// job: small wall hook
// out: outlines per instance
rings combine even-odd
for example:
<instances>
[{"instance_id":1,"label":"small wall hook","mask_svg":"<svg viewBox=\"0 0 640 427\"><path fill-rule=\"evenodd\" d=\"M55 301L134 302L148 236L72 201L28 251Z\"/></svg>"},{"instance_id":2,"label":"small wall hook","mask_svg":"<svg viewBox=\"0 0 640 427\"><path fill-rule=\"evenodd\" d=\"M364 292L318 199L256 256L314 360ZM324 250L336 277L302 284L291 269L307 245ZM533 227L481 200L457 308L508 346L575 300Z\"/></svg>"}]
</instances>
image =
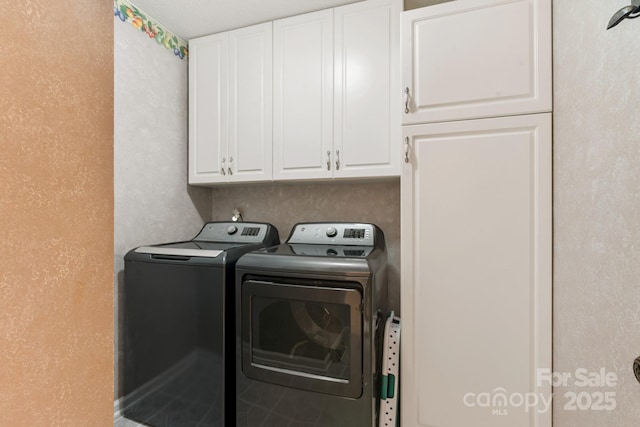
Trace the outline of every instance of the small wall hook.
<instances>
[{"instance_id":1,"label":"small wall hook","mask_svg":"<svg viewBox=\"0 0 640 427\"><path fill-rule=\"evenodd\" d=\"M615 13L610 20L607 27L607 30L613 28L625 19L632 19L640 17L640 0L631 0L631 5L624 7Z\"/></svg>"}]
</instances>

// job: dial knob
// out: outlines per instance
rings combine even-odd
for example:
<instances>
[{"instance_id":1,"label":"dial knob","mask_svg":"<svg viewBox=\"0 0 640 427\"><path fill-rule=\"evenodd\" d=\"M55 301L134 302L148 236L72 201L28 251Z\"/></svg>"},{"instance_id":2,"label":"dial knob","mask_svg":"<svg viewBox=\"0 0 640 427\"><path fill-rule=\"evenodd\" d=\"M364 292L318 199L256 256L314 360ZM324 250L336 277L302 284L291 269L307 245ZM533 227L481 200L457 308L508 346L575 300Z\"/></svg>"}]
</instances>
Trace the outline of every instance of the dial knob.
<instances>
[{"instance_id":1,"label":"dial knob","mask_svg":"<svg viewBox=\"0 0 640 427\"><path fill-rule=\"evenodd\" d=\"M334 237L337 235L337 231L336 228L332 227L329 227L326 232L327 237L333 238Z\"/></svg>"},{"instance_id":2,"label":"dial knob","mask_svg":"<svg viewBox=\"0 0 640 427\"><path fill-rule=\"evenodd\" d=\"M230 225L227 229L227 233L230 235L232 235L236 233L238 229L237 228L235 225Z\"/></svg>"}]
</instances>

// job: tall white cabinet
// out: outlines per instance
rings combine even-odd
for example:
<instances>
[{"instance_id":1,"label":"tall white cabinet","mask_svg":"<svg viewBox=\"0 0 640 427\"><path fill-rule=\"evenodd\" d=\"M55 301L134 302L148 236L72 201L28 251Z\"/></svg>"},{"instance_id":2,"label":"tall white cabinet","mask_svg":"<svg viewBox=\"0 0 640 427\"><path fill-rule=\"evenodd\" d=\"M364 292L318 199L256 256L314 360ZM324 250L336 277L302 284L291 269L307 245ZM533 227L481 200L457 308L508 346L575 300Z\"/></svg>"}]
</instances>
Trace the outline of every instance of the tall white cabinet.
<instances>
[{"instance_id":1,"label":"tall white cabinet","mask_svg":"<svg viewBox=\"0 0 640 427\"><path fill-rule=\"evenodd\" d=\"M403 89L409 87L408 95L402 102L405 157L401 180L402 310L401 371L402 426L407 427L551 427L551 408L545 404L551 397L550 383L539 380L539 373L552 367L552 272L552 181L550 0L460 0L403 13L402 27L403 53ZM533 407L527 407L520 398L538 401Z\"/></svg>"},{"instance_id":2,"label":"tall white cabinet","mask_svg":"<svg viewBox=\"0 0 640 427\"><path fill-rule=\"evenodd\" d=\"M272 25L271 22L190 40L189 89L189 184L208 184L224 182L271 180L272 167Z\"/></svg>"},{"instance_id":3,"label":"tall white cabinet","mask_svg":"<svg viewBox=\"0 0 640 427\"><path fill-rule=\"evenodd\" d=\"M530 115L419 125L404 129L411 145L408 163L402 174L402 315L403 322L401 394L404 426L447 427L468 426L549 427L551 412L537 413L541 406L525 411L524 407L488 403L485 407L484 393L492 402L496 394L550 396L548 384L537 384L537 370L551 366L551 114Z\"/></svg>"}]
</instances>

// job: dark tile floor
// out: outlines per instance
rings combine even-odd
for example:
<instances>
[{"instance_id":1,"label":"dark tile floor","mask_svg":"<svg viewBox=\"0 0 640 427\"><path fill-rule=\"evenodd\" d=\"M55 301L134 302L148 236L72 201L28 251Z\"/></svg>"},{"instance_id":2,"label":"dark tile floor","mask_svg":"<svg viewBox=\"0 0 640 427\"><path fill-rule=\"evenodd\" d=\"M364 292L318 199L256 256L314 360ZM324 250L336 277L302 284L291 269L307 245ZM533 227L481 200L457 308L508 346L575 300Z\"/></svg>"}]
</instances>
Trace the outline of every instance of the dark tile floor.
<instances>
[{"instance_id":1,"label":"dark tile floor","mask_svg":"<svg viewBox=\"0 0 640 427\"><path fill-rule=\"evenodd\" d=\"M221 362L220 358L211 353L197 350L183 361L179 369L175 369L158 379L154 380L154 387L150 390L139 393L137 397L124 402L123 417L114 421L114 426L119 427L147 426L162 427L215 427L222 426L222 388L219 382L219 373L221 369Z\"/></svg>"}]
</instances>

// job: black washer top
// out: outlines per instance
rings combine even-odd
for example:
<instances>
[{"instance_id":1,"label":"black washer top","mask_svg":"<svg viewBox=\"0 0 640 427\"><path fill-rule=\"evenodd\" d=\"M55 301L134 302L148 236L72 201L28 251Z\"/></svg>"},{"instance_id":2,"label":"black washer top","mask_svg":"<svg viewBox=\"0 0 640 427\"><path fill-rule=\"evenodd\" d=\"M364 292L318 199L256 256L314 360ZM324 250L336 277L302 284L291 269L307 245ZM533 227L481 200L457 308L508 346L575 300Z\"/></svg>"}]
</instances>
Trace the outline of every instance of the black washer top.
<instances>
[{"instance_id":1,"label":"black washer top","mask_svg":"<svg viewBox=\"0 0 640 427\"><path fill-rule=\"evenodd\" d=\"M270 224L264 223L232 222L210 222L205 224L199 233L192 240L138 247L128 252L125 256L125 261L192 264L199 264L225 266L232 265L244 254L250 251L273 246L279 244L278 230Z\"/></svg>"}]
</instances>

